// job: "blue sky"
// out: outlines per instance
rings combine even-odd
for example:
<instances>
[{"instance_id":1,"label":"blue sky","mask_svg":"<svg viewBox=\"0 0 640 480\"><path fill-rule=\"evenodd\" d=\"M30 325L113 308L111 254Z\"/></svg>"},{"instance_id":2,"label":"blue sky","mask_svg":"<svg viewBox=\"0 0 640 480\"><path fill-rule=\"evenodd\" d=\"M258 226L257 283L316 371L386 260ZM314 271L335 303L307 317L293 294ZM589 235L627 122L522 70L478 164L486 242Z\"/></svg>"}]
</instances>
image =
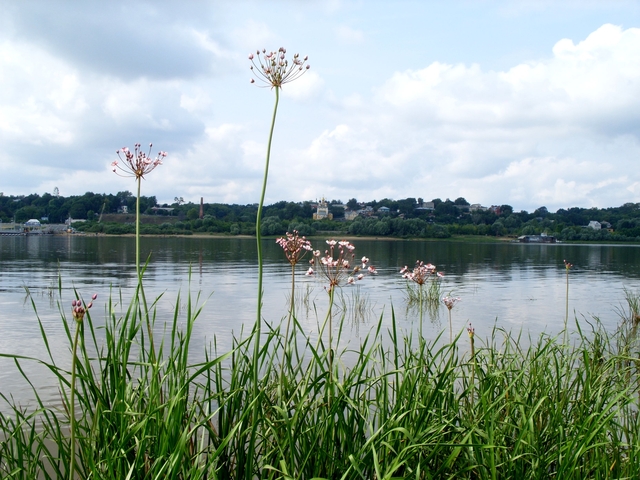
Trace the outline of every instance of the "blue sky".
<instances>
[{"instance_id":1,"label":"blue sky","mask_svg":"<svg viewBox=\"0 0 640 480\"><path fill-rule=\"evenodd\" d=\"M0 191L8 195L52 192L56 186L62 195L134 191L133 180L118 177L109 170L118 148L139 142L169 152L163 166L151 173L143 184L143 193L169 203L177 196L195 202L256 203L259 197L274 92L250 84L248 52L283 47L308 56L311 69L303 78L284 86L276 128L267 201L333 199L466 198L470 203L505 204L532 212L535 208L608 207L640 200L640 3L636 1L312 1L89 1L85 2L0 0Z\"/></svg>"}]
</instances>

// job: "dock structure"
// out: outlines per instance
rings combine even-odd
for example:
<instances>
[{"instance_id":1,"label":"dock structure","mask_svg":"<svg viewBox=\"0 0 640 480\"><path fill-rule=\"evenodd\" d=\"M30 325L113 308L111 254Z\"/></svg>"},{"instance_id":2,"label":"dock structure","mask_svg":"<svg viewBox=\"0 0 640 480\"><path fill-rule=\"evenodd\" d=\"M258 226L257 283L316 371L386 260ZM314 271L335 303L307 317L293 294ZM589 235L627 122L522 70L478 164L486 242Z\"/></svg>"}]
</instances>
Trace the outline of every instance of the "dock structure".
<instances>
[{"instance_id":1,"label":"dock structure","mask_svg":"<svg viewBox=\"0 0 640 480\"><path fill-rule=\"evenodd\" d=\"M544 235L524 235L517 238L520 243L556 243L557 241L554 236Z\"/></svg>"}]
</instances>

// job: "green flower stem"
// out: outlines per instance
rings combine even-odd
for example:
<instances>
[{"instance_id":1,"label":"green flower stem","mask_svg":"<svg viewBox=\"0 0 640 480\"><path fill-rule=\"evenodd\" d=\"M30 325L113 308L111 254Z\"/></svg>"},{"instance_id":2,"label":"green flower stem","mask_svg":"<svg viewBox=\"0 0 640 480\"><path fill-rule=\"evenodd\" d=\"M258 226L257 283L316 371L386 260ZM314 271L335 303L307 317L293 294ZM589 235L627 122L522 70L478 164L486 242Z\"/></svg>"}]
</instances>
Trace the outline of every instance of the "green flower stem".
<instances>
[{"instance_id":1,"label":"green flower stem","mask_svg":"<svg viewBox=\"0 0 640 480\"><path fill-rule=\"evenodd\" d=\"M136 270L138 281L141 284L140 261L140 207L141 185L141 177L137 177L137 188L136 211L136 236L135 234L136 241Z\"/></svg>"},{"instance_id":2,"label":"green flower stem","mask_svg":"<svg viewBox=\"0 0 640 480\"><path fill-rule=\"evenodd\" d=\"M254 328L254 347L252 363L253 398L256 400L259 396L259 386L258 377L260 350L262 298L263 292L263 264L261 225L262 212L267 185L271 148L279 100L279 86L274 86L276 95L268 141L264 174L262 190L257 213L256 222L256 233L258 264L258 280L257 313L256 324ZM252 410L251 421L251 432L249 446L247 471L249 476L253 476L253 459L257 433L260 403L258 401L254 401Z\"/></svg>"},{"instance_id":3,"label":"green flower stem","mask_svg":"<svg viewBox=\"0 0 640 480\"><path fill-rule=\"evenodd\" d=\"M286 360L288 363L288 356L289 334L292 317L294 316L295 300L294 302L295 290L295 264L292 264L292 286L291 293L290 306L286 331L284 339L283 350L283 356L281 365L280 378L280 382L281 396L284 391L284 365Z\"/></svg>"},{"instance_id":4,"label":"green flower stem","mask_svg":"<svg viewBox=\"0 0 640 480\"><path fill-rule=\"evenodd\" d=\"M140 264L140 209L141 187L141 177L137 177L137 182L136 218L136 270L138 281L138 288L142 298L144 312L149 339L150 349L150 354L151 356L150 361L155 365L155 351L153 339L153 336L147 303L142 283L142 276Z\"/></svg>"},{"instance_id":5,"label":"green flower stem","mask_svg":"<svg viewBox=\"0 0 640 480\"><path fill-rule=\"evenodd\" d=\"M334 302L334 293L337 286L332 286L330 292L329 291L330 299L326 322L328 321L328 334L329 356L329 378L331 379L333 375L333 360L332 337L332 309Z\"/></svg>"},{"instance_id":6,"label":"green flower stem","mask_svg":"<svg viewBox=\"0 0 640 480\"><path fill-rule=\"evenodd\" d=\"M568 341L568 334L567 330L568 326L569 302L569 268L566 268L566 299L565 312L564 331L563 336L565 345Z\"/></svg>"},{"instance_id":7,"label":"green flower stem","mask_svg":"<svg viewBox=\"0 0 640 480\"><path fill-rule=\"evenodd\" d=\"M420 335L420 341L422 342L424 338L423 335L423 285L419 283L419 310L420 308L419 317L420 325L419 329Z\"/></svg>"},{"instance_id":8,"label":"green flower stem","mask_svg":"<svg viewBox=\"0 0 640 480\"><path fill-rule=\"evenodd\" d=\"M276 118L279 99L279 87L275 86L275 92L276 96L269 135L267 149L263 182L259 205L257 213L256 224L257 251L258 259L258 297L257 314L258 334L260 333L262 298L263 270L263 260L261 240L262 240L261 229L261 225L262 211L265 197L268 178L268 174L272 141ZM256 349L260 346L256 342Z\"/></svg>"},{"instance_id":9,"label":"green flower stem","mask_svg":"<svg viewBox=\"0 0 640 480\"><path fill-rule=\"evenodd\" d=\"M69 479L74 480L75 472L75 403L75 394L76 372L77 346L78 346L79 336L81 326L80 322L76 322L76 330L73 343L72 362L71 381L70 404L70 458Z\"/></svg>"},{"instance_id":10,"label":"green flower stem","mask_svg":"<svg viewBox=\"0 0 640 480\"><path fill-rule=\"evenodd\" d=\"M294 299L295 293L295 265L296 264L292 265L292 286L290 303L289 322L287 328L287 333L289 329L289 324L291 320L292 317L295 316L295 303ZM285 337L288 338L288 335Z\"/></svg>"}]
</instances>

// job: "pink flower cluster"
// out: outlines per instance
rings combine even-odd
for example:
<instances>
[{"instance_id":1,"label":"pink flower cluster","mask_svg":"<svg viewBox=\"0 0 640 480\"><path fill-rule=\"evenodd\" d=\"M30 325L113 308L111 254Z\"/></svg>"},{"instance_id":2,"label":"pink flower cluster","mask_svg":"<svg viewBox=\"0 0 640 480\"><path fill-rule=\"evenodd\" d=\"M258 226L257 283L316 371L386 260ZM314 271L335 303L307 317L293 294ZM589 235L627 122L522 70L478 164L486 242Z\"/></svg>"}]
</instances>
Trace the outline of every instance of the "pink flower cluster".
<instances>
[{"instance_id":1,"label":"pink flower cluster","mask_svg":"<svg viewBox=\"0 0 640 480\"><path fill-rule=\"evenodd\" d=\"M448 309L449 310L450 310L454 307L457 302L461 301L461 297L456 297L446 296L444 297L443 297L442 301Z\"/></svg>"},{"instance_id":2,"label":"pink flower cluster","mask_svg":"<svg viewBox=\"0 0 640 480\"><path fill-rule=\"evenodd\" d=\"M92 307L93 303L91 302L84 307L80 299L76 300L74 299L72 302L72 313L73 317L78 323L82 322L86 311ZM97 298L97 294L92 295L92 301Z\"/></svg>"},{"instance_id":3,"label":"pink flower cluster","mask_svg":"<svg viewBox=\"0 0 640 480\"><path fill-rule=\"evenodd\" d=\"M430 263L426 264L421 261L416 261L416 265L412 271L406 266L402 269L401 269L400 273L403 274L403 278L410 280L420 285L424 285L428 280L430 276L435 274L437 278L441 278L444 276L443 272L436 272L436 267Z\"/></svg>"},{"instance_id":4,"label":"pink flower cluster","mask_svg":"<svg viewBox=\"0 0 640 480\"><path fill-rule=\"evenodd\" d=\"M374 266L368 265L369 259L363 256L361 260L361 265L352 266L355 256L353 252L355 248L350 242L346 241L326 240L329 247L325 252L323 257L319 249L313 252L314 257L309 263L317 264L319 269L322 274L329 282L328 292L330 292L344 281L348 284L354 284L356 281L364 279L364 272L374 275L378 273ZM313 267L310 267L306 275L315 275Z\"/></svg>"},{"instance_id":5,"label":"pink flower cluster","mask_svg":"<svg viewBox=\"0 0 640 480\"><path fill-rule=\"evenodd\" d=\"M126 146L116 152L120 160L123 164L122 165L116 160L111 163L113 172L121 176L132 176L138 179L142 178L153 170L158 166L162 164L162 160L168 153L160 151L155 159L151 158L151 152L152 144L149 144L149 153L142 152L140 143L134 144L134 152L131 152Z\"/></svg>"},{"instance_id":6,"label":"pink flower cluster","mask_svg":"<svg viewBox=\"0 0 640 480\"><path fill-rule=\"evenodd\" d=\"M306 56L301 59L298 53L294 54L292 61L286 60L286 50L282 47L277 51L257 50L255 56L252 52L248 57L252 64L250 68L258 80L273 88L274 87L279 88L286 83L293 81L301 76L310 68L309 64L305 64L309 58ZM255 83L255 79L251 79L251 83Z\"/></svg>"},{"instance_id":7,"label":"pink flower cluster","mask_svg":"<svg viewBox=\"0 0 640 480\"><path fill-rule=\"evenodd\" d=\"M305 256L308 251L312 251L312 247L310 242L304 236L300 237L298 231L294 230L293 233L286 232L286 237L277 238L276 243L283 248L286 258L293 267Z\"/></svg>"}]
</instances>

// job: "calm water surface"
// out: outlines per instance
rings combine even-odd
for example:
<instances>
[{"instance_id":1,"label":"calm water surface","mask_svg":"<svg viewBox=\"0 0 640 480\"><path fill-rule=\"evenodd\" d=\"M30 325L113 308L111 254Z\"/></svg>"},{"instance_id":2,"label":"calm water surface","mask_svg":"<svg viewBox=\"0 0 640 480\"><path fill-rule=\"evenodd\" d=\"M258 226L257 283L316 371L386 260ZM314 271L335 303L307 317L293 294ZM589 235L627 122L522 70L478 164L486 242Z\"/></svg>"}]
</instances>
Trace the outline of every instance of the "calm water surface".
<instances>
[{"instance_id":1,"label":"calm water surface","mask_svg":"<svg viewBox=\"0 0 640 480\"><path fill-rule=\"evenodd\" d=\"M367 255L380 274L342 289L348 324L346 341L354 342L368 333L382 315L384 324L391 324L391 308L402 331L417 330L418 311L406 303L405 284L398 271L405 265L413 266L417 259L432 263L445 273L442 292L463 298L453 309L453 332L460 332L470 321L481 338L495 326L536 335L545 332L555 335L564 325L566 283L564 258L575 265L570 274L569 314L585 325L596 316L611 331L619 323L625 288L635 292L640 289L640 248L636 246L589 245L473 244L469 243L354 239L356 258ZM99 296L91 312L95 323L103 323L108 296L125 308L136 287L134 237L60 236L0 237L0 352L42 357L46 355L33 306L43 324L56 360L66 366L70 355L57 304L69 312L74 288L87 299L95 292ZM165 238L142 238L142 258L151 257L144 280L148 299L161 296L157 303L158 330L162 331L165 321L171 321L176 303L184 312L187 295L198 296L204 307L194 329L194 353L198 353L216 337L217 346L228 347L233 336L251 328L255 320L257 280L256 247L254 238ZM265 240L264 320L276 326L287 313L291 282L291 268L273 239ZM304 277L305 261L297 268L297 313L302 324L312 337L323 319L328 298L321 278ZM29 396L11 361L0 358L0 391L6 395ZM447 310L442 305L424 315L423 335L434 339L448 324ZM55 397L57 388L43 370L29 365L31 375L44 391ZM324 240L314 240L315 248L325 249ZM366 308L357 310L351 307L364 300ZM58 294L58 279L62 281L62 298Z\"/></svg>"}]
</instances>

